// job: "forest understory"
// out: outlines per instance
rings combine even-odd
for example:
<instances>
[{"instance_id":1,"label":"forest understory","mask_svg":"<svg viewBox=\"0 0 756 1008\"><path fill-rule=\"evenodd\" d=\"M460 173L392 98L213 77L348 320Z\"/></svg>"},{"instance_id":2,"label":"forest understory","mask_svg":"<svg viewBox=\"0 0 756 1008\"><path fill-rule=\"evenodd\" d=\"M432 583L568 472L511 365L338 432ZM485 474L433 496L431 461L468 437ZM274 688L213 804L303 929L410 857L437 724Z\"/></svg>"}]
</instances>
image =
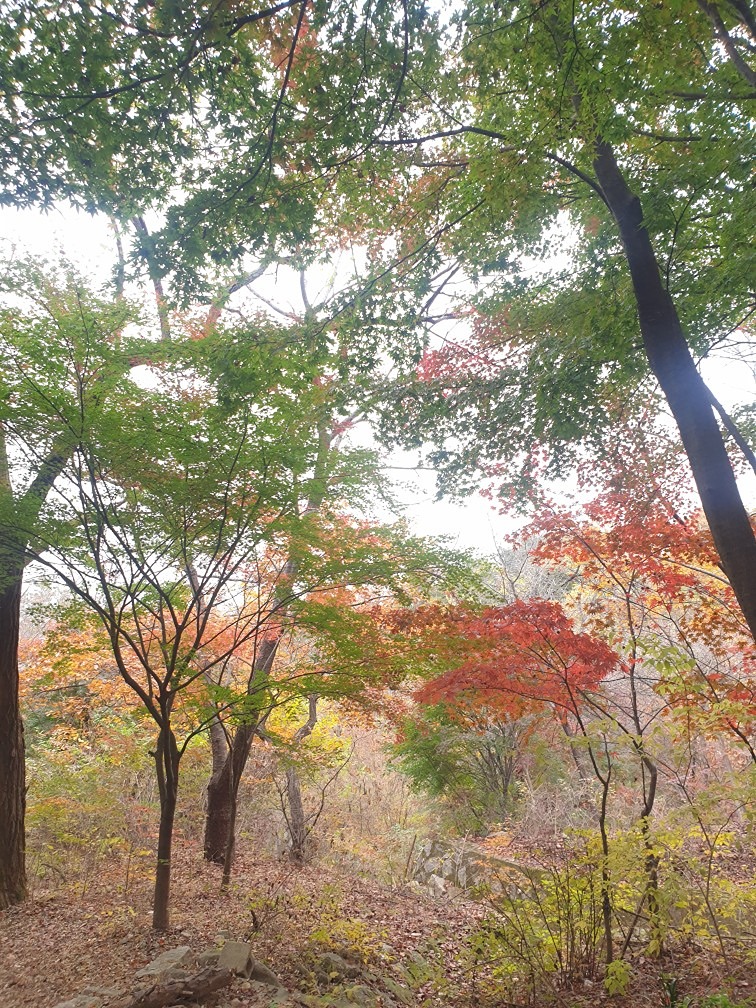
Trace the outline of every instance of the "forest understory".
<instances>
[{"instance_id":1,"label":"forest understory","mask_svg":"<svg viewBox=\"0 0 756 1008\"><path fill-rule=\"evenodd\" d=\"M92 987L121 991L134 990L136 973L165 950L188 945L196 954L230 940L249 941L254 956L274 972L283 988L309 996L312 1006L405 1004L438 1008L507 1008L514 1005L641 1008L729 1008L756 1004L756 966L750 937L741 934L724 957L699 919L699 935L682 918L666 929L664 949L650 953L647 921L625 954L627 972L623 990L606 991L600 930L594 918L586 931L584 892L575 889L576 904L570 907L569 883L589 871L584 822L590 808L569 809L573 795L546 788L522 800L518 815L483 836L457 835L443 806L409 790L406 779L386 764L387 732L352 726L351 759L324 793L317 773L304 790L308 809L324 804L303 863L294 864L287 851L285 820L270 775L270 754L255 758L242 788L238 850L231 884L222 888L220 867L202 860L202 754L191 765L177 824L172 871L172 926L166 933L150 929L154 874L152 862L156 810L144 768L115 766L103 751L85 767L59 765L58 781L32 782L29 864L32 884L30 900L4 914L0 936L0 1001L8 1008L50 1008ZM433 885L420 884L423 840L429 835L445 838L485 868L468 890L432 875ZM721 845L715 876L752 901L756 858L746 837ZM224 1008L266 1008L273 1004L300 1004L239 978L204 1003ZM533 929L531 956L525 955L515 933L522 915L545 922L570 960L558 964L534 949L544 933ZM497 864L511 883L517 866L540 873L532 892L520 878L515 899L496 891ZM354 967L353 978L315 976L318 958L333 953ZM671 857L659 868L665 885L680 883L680 862ZM567 884L556 904L539 900L554 879ZM386 1001L385 977L400 988L402 1000ZM124 792L121 802L109 803L111 789Z\"/></svg>"}]
</instances>

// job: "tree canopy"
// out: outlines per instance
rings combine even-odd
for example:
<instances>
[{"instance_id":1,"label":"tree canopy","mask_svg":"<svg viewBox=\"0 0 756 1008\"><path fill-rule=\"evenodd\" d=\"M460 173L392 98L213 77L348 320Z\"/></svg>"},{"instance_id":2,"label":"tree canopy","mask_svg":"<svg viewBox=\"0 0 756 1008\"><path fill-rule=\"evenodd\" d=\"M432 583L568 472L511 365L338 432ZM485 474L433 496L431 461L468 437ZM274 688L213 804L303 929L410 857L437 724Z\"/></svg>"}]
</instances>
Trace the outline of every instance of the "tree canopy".
<instances>
[{"instance_id":1,"label":"tree canopy","mask_svg":"<svg viewBox=\"0 0 756 1008\"><path fill-rule=\"evenodd\" d=\"M48 265L7 264L0 338L4 358L0 384L0 694L6 862L0 861L0 905L23 898L23 770L17 651L22 578L30 558L50 568L99 615L115 649L130 645L148 680L140 695L159 727L157 766L175 807L179 752L170 717L179 683L205 683L242 642L216 627L219 658L204 633L216 602L224 619L244 597L249 571L263 554L281 561L265 606L248 617L270 621L264 647L253 656L234 731L226 731L220 681L207 709L227 745L215 784L226 795L239 780L258 723L257 688L272 672L287 627L315 645L306 666L327 693L322 667L369 676L368 665L394 683L401 667L429 678L425 698L433 703L481 694L493 708L505 694L519 719L545 704L580 724L580 698L596 696L625 658L550 598L481 606L475 577L461 558L431 550L400 528L378 528L365 519L364 505L381 490L374 453L349 440L355 424L367 419L381 444L424 450L445 492L484 489L508 505L533 509L542 557L562 543L584 578L606 575L630 609L657 593L674 613L678 675L670 677L670 696L695 680L685 642L712 632L716 610L727 640L745 638L722 578L711 593L719 602L688 624L676 611L699 581L685 566L721 567L752 635L756 635L756 537L736 479L756 458L748 443L749 411L730 416L701 378L701 361L720 353L747 360L752 314L752 113L756 22L743 0L622 3L470 0L439 12L416 0L388 3L294 0L248 9L220 0L188 8L150 0L54 5L5 0L0 35L0 204L50 209L60 200L111 220L117 249L111 282L103 292ZM580 530L547 504L546 483L577 471L580 483L608 490ZM378 584L399 610L354 618L348 593ZM262 277L270 288L296 281L303 308L284 308L263 294L253 308L249 290ZM712 538L691 530L679 460L689 467ZM743 704L742 735L749 737L748 699L719 688L702 672L711 718L722 699ZM309 296L308 267L338 272L335 294ZM612 754L588 749L607 798ZM169 854L171 808L167 807L161 856ZM158 331L138 304L152 296ZM612 623L622 616L619 603L601 614Z\"/></svg>"}]
</instances>

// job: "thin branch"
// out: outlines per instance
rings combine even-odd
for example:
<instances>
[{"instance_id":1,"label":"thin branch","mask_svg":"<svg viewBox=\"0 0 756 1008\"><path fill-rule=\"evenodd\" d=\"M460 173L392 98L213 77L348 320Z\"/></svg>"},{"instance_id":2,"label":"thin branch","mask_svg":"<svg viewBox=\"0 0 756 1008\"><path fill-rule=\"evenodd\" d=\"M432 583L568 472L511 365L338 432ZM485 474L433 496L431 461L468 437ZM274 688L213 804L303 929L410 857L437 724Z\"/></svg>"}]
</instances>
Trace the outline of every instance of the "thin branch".
<instances>
[{"instance_id":1,"label":"thin branch","mask_svg":"<svg viewBox=\"0 0 756 1008\"><path fill-rule=\"evenodd\" d=\"M506 137L498 132L474 126L463 126L453 129L441 130L434 133L411 137L394 139L376 139L375 144L391 147L400 146L418 146L439 139L468 134L480 135L501 141L506 141ZM522 148L512 145L508 145L501 149L505 152L516 152Z\"/></svg>"},{"instance_id":2,"label":"thin branch","mask_svg":"<svg viewBox=\"0 0 756 1008\"><path fill-rule=\"evenodd\" d=\"M721 404L707 386L708 395L714 408L719 415L725 428L737 445L754 472L756 473L756 455L748 443L744 439L737 426Z\"/></svg>"},{"instance_id":3,"label":"thin branch","mask_svg":"<svg viewBox=\"0 0 756 1008\"><path fill-rule=\"evenodd\" d=\"M159 269L156 262L154 242L148 230L143 217L138 215L131 219L138 237L140 251L146 263L149 276L153 286L162 340L167 342L170 338L170 326L167 305Z\"/></svg>"}]
</instances>

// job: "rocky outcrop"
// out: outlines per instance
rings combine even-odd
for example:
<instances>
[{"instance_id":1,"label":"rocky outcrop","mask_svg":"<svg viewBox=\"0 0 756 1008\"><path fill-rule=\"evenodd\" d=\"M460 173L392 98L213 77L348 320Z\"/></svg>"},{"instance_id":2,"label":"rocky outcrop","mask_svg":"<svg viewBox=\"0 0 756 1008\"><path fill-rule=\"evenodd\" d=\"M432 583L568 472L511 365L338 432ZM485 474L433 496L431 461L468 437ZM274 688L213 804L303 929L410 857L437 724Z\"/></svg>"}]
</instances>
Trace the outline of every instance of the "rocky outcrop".
<instances>
[{"instance_id":1,"label":"rocky outcrop","mask_svg":"<svg viewBox=\"0 0 756 1008\"><path fill-rule=\"evenodd\" d=\"M275 1005L284 1008L401 1008L415 1003L414 993L396 978L382 975L361 963L355 963L333 951L312 952L298 968L307 991L287 989L268 966L253 956L251 943L228 939L196 956L188 945L165 951L135 975L135 984L130 991L89 988L67 1001L59 1003L55 1008L202 1008L213 1005L217 1008L270 1008Z\"/></svg>"},{"instance_id":2,"label":"rocky outcrop","mask_svg":"<svg viewBox=\"0 0 756 1008\"><path fill-rule=\"evenodd\" d=\"M427 841L418 848L413 862L412 881L430 895L437 897L443 896L452 888L464 891L469 895L474 896L479 893L488 896L502 894L515 898L527 895L533 884L537 884L543 874L540 870L489 854L473 844L463 841L455 842L433 839Z\"/></svg>"}]
</instances>

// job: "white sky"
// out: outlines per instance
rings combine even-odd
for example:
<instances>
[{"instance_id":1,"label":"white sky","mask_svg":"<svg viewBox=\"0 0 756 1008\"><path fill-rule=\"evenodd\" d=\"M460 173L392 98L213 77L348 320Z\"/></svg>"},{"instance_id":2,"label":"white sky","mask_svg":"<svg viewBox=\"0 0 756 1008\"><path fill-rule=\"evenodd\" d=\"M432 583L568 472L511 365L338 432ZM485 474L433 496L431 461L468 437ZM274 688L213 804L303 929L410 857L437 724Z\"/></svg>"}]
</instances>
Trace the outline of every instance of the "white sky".
<instances>
[{"instance_id":1,"label":"white sky","mask_svg":"<svg viewBox=\"0 0 756 1008\"><path fill-rule=\"evenodd\" d=\"M35 209L0 209L0 252L7 253L14 246L19 253L50 258L53 262L64 257L90 276L94 286L108 281L115 258L115 246L108 222L103 217L95 217L67 208L55 208L45 213ZM400 496L404 502L403 514L417 532L426 535L442 535L450 537L453 544L488 554L494 553L495 546L513 527L513 522L492 509L489 502L479 497L471 498L461 505L435 500L433 473L412 473L403 469L391 473L399 483L406 484ZM728 410L735 404L756 400L756 385L752 369L725 362L705 362L703 373L714 393ZM752 507L756 498L756 478L743 480L742 490ZM413 465L413 457L405 453L396 453L388 463L403 467ZM298 294L292 291L292 302L299 302Z\"/></svg>"}]
</instances>

